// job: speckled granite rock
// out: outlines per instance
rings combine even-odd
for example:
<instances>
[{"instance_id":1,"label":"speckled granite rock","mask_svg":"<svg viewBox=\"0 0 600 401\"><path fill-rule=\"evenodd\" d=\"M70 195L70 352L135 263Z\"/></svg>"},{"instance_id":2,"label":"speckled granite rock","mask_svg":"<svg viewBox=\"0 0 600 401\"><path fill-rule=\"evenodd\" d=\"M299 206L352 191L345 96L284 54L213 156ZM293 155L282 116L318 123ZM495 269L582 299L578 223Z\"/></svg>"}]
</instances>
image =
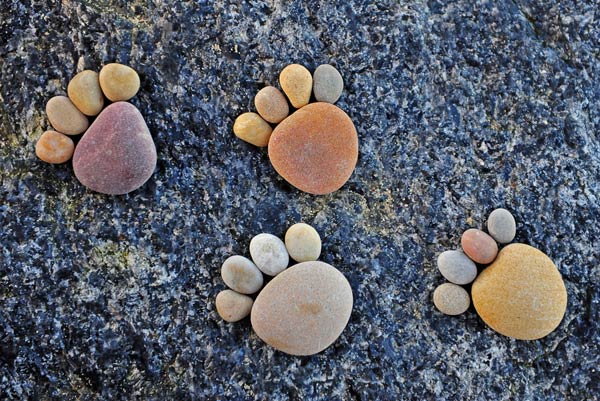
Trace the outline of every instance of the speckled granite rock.
<instances>
[{"instance_id":1,"label":"speckled granite rock","mask_svg":"<svg viewBox=\"0 0 600 401\"><path fill-rule=\"evenodd\" d=\"M337 5L257 1L241 6L231 2L62 1L8 0L0 4L0 384L1 399L268 399L417 400L428 399L521 400L597 399L600 392L600 269L600 209L600 78L598 5L592 1L549 1L447 2L351 1ZM322 260L339 268L350 281L356 302L348 326L334 345L315 357L299 358L277 353L253 335L248 321L230 325L217 317L214 296L224 288L218 268L228 255L244 252L254 234L267 231L281 236L297 220L312 224L323 237ZM455 319L441 315L431 303L433 289L444 281L435 268L436 255L459 244L461 232L472 226L480 228L494 207L508 208L519 222L516 241L532 244L551 257L565 278L569 300L566 317L557 330L538 342L519 342L493 333L471 309ZM111 198L88 192L76 180L69 164L53 167L35 159L34 142L48 126L43 110L48 97L65 93L69 79L79 71L115 61L130 65L140 73L142 87L133 101L145 117L158 149L158 168L149 182L135 194ZM312 69L325 62L336 66L344 77L345 91L338 104L355 122L361 146L357 169L343 189L329 196L317 197L295 191L271 169L266 153L238 140L230 131L235 117L251 108L255 93L267 84L276 85L280 69L295 61Z\"/></svg>"}]
</instances>

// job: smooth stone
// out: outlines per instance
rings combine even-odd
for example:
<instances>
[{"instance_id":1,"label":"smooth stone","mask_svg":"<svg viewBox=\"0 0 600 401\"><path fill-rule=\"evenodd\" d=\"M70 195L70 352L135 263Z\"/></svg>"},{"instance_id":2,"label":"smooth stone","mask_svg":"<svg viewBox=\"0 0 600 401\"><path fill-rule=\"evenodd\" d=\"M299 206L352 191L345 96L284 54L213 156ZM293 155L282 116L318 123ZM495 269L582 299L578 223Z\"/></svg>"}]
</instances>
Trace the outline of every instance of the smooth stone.
<instances>
[{"instance_id":1,"label":"smooth stone","mask_svg":"<svg viewBox=\"0 0 600 401\"><path fill-rule=\"evenodd\" d=\"M132 67L117 63L112 63L104 66L101 70L99 76L99 82L104 95L113 102L126 101L130 99L136 95L140 87L140 78L136 71Z\"/></svg>"},{"instance_id":2,"label":"smooth stone","mask_svg":"<svg viewBox=\"0 0 600 401\"><path fill-rule=\"evenodd\" d=\"M41 160L48 163L57 164L64 163L71 159L75 148L73 140L65 135L55 131L47 131L42 134L37 143L35 148L36 154Z\"/></svg>"},{"instance_id":3,"label":"smooth stone","mask_svg":"<svg viewBox=\"0 0 600 401\"><path fill-rule=\"evenodd\" d=\"M297 223L290 227L285 234L285 245L290 256L294 260L298 262L314 261L319 258L321 251L321 240L319 234L312 226L304 223Z\"/></svg>"},{"instance_id":4,"label":"smooth stone","mask_svg":"<svg viewBox=\"0 0 600 401\"><path fill-rule=\"evenodd\" d=\"M550 258L538 249L528 245L516 243L503 248L494 262L479 274L472 286L473 303L477 312L487 325L500 334L522 340L534 340L546 336L558 327L565 314L567 302L567 292L560 273Z\"/></svg>"},{"instance_id":5,"label":"smooth stone","mask_svg":"<svg viewBox=\"0 0 600 401\"><path fill-rule=\"evenodd\" d=\"M433 295L433 300L436 307L439 311L447 315L458 315L466 312L470 304L470 299L469 295L465 289L455 284L449 283L444 283L436 288Z\"/></svg>"},{"instance_id":6,"label":"smooth stone","mask_svg":"<svg viewBox=\"0 0 600 401\"><path fill-rule=\"evenodd\" d=\"M84 70L76 75L68 84L68 96L77 109L87 116L95 116L101 112L104 105L104 96L99 83L99 74L90 70Z\"/></svg>"},{"instance_id":7,"label":"smooth stone","mask_svg":"<svg viewBox=\"0 0 600 401\"><path fill-rule=\"evenodd\" d=\"M321 102L334 103L339 99L343 91L343 80L341 75L336 68L328 64L323 64L316 69L313 75L313 89L316 100Z\"/></svg>"},{"instance_id":8,"label":"smooth stone","mask_svg":"<svg viewBox=\"0 0 600 401\"><path fill-rule=\"evenodd\" d=\"M242 256L237 255L229 257L222 265L221 272L222 278L226 285L233 290L239 293L246 294L251 294L255 293L261 289L263 284L263 276L261 272L253 262Z\"/></svg>"},{"instance_id":9,"label":"smooth stone","mask_svg":"<svg viewBox=\"0 0 600 401\"><path fill-rule=\"evenodd\" d=\"M281 71L279 79L281 86L294 108L301 108L309 103L312 91L313 81L310 71L303 66L298 64L292 64L287 66Z\"/></svg>"},{"instance_id":10,"label":"smooth stone","mask_svg":"<svg viewBox=\"0 0 600 401\"><path fill-rule=\"evenodd\" d=\"M352 175L358 159L358 138L356 130L352 121L344 111L329 103L318 102L310 104L295 112L279 124L272 133L268 149L270 161L277 172L293 186L305 192L318 195L331 193L342 187Z\"/></svg>"},{"instance_id":11,"label":"smooth stone","mask_svg":"<svg viewBox=\"0 0 600 401\"><path fill-rule=\"evenodd\" d=\"M235 135L239 138L255 146L264 147L268 145L270 137L273 131L270 125L261 117L257 113L247 112L241 115L235 120L233 130Z\"/></svg>"},{"instance_id":12,"label":"smooth stone","mask_svg":"<svg viewBox=\"0 0 600 401\"><path fill-rule=\"evenodd\" d=\"M219 316L224 320L228 322L236 322L244 318L250 314L252 308L253 302L252 298L249 297L231 290L222 290L216 297L215 303Z\"/></svg>"},{"instance_id":13,"label":"smooth stone","mask_svg":"<svg viewBox=\"0 0 600 401\"><path fill-rule=\"evenodd\" d=\"M493 210L488 218L487 225L489 234L498 242L503 244L510 243L514 238L516 234L516 223L512 214L508 210L501 208Z\"/></svg>"},{"instance_id":14,"label":"smooth stone","mask_svg":"<svg viewBox=\"0 0 600 401\"><path fill-rule=\"evenodd\" d=\"M461 245L465 254L473 261L480 264L486 264L491 263L495 259L498 252L498 246L494 239L483 231L476 229L469 229L464 232L461 238Z\"/></svg>"},{"instance_id":15,"label":"smooth stone","mask_svg":"<svg viewBox=\"0 0 600 401\"><path fill-rule=\"evenodd\" d=\"M283 94L276 88L272 86L267 86L259 91L256 95L254 101L255 107L262 118L268 122L273 123L279 123L289 115L289 106L287 101Z\"/></svg>"},{"instance_id":16,"label":"smooth stone","mask_svg":"<svg viewBox=\"0 0 600 401\"><path fill-rule=\"evenodd\" d=\"M88 118L78 110L68 97L64 96L55 96L48 101L46 105L46 112L51 125L58 132L68 135L77 135L83 133L89 126Z\"/></svg>"},{"instance_id":17,"label":"smooth stone","mask_svg":"<svg viewBox=\"0 0 600 401\"><path fill-rule=\"evenodd\" d=\"M256 298L251 314L251 324L257 335L269 345L283 352L294 355L310 355L318 353L330 346L340 335L348 323L352 309L353 297L350 285L342 273L329 264L316 261L298 263L284 271L269 282Z\"/></svg>"},{"instance_id":18,"label":"smooth stone","mask_svg":"<svg viewBox=\"0 0 600 401\"><path fill-rule=\"evenodd\" d=\"M82 184L94 191L106 194L124 194L132 191L142 186L152 175L156 166L157 157L155 145L143 117L137 108L128 102L117 102L106 107L98 116L77 145L73 158L73 164L75 175Z\"/></svg>"},{"instance_id":19,"label":"smooth stone","mask_svg":"<svg viewBox=\"0 0 600 401\"><path fill-rule=\"evenodd\" d=\"M276 276L288 267L289 261L289 256L284 243L277 237L271 234L263 233L252 238L249 248L252 259L258 268L264 273L270 276Z\"/></svg>"},{"instance_id":20,"label":"smooth stone","mask_svg":"<svg viewBox=\"0 0 600 401\"><path fill-rule=\"evenodd\" d=\"M440 273L449 281L455 284L464 285L472 282L477 277L477 268L474 262L461 251L451 250L442 253L438 256L437 263Z\"/></svg>"}]
</instances>

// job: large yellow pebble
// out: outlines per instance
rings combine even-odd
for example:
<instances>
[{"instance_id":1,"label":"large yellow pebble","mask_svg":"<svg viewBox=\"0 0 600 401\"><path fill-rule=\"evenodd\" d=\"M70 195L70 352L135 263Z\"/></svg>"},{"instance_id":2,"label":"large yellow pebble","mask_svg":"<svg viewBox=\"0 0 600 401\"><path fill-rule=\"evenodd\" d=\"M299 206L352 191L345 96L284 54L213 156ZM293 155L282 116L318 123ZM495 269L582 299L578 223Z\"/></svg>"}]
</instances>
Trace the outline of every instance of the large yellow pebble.
<instances>
[{"instance_id":1,"label":"large yellow pebble","mask_svg":"<svg viewBox=\"0 0 600 401\"><path fill-rule=\"evenodd\" d=\"M104 66L101 70L99 76L99 80L102 91L107 98L113 102L122 101L127 101L136 95L140 87L140 80L139 76L135 70L128 66L116 63L112 63Z\"/></svg>"},{"instance_id":2,"label":"large yellow pebble","mask_svg":"<svg viewBox=\"0 0 600 401\"><path fill-rule=\"evenodd\" d=\"M57 164L64 163L71 159L74 151L74 143L72 139L65 135L55 131L45 131L37 142L35 150L38 157L42 160L48 163Z\"/></svg>"},{"instance_id":3,"label":"large yellow pebble","mask_svg":"<svg viewBox=\"0 0 600 401\"><path fill-rule=\"evenodd\" d=\"M99 78L99 74L90 70L84 70L76 75L68 84L68 95L73 104L84 114L90 116L95 116L101 112L104 104L104 98L103 93L100 87Z\"/></svg>"},{"instance_id":4,"label":"large yellow pebble","mask_svg":"<svg viewBox=\"0 0 600 401\"><path fill-rule=\"evenodd\" d=\"M262 118L257 113L247 112L239 116L235 121L233 129L235 135L241 139L256 146L263 147L267 146L272 132L271 126Z\"/></svg>"},{"instance_id":5,"label":"large yellow pebble","mask_svg":"<svg viewBox=\"0 0 600 401\"><path fill-rule=\"evenodd\" d=\"M313 83L313 79L311 73L304 66L297 64L292 64L287 66L281 71L279 79L281 86L291 103L296 108L301 108L309 103L312 91Z\"/></svg>"}]
</instances>

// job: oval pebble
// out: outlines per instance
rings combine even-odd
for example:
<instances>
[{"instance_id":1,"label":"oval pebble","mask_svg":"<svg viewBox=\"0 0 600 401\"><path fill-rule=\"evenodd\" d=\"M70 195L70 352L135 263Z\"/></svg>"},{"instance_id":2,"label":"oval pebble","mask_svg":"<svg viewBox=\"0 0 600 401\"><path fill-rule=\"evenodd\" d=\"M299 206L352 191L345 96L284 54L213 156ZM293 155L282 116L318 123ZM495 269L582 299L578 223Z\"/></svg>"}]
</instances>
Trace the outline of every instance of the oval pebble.
<instances>
[{"instance_id":1,"label":"oval pebble","mask_svg":"<svg viewBox=\"0 0 600 401\"><path fill-rule=\"evenodd\" d=\"M233 129L235 135L239 138L247 142L256 146L263 147L268 145L270 137L273 131L270 125L261 117L257 113L247 112L239 116L235 121Z\"/></svg>"},{"instance_id":2,"label":"oval pebble","mask_svg":"<svg viewBox=\"0 0 600 401\"><path fill-rule=\"evenodd\" d=\"M38 157L42 160L48 163L57 164L64 163L71 159L75 148L73 140L67 136L55 131L45 131L37 142L35 150Z\"/></svg>"},{"instance_id":3,"label":"oval pebble","mask_svg":"<svg viewBox=\"0 0 600 401\"><path fill-rule=\"evenodd\" d=\"M294 355L312 355L324 350L338 338L347 324L352 310L353 300L351 287L344 275L332 266L323 262L314 261L297 264L284 271L267 284L257 297L251 312L252 327L258 336L269 345L283 352Z\"/></svg>"},{"instance_id":4,"label":"oval pebble","mask_svg":"<svg viewBox=\"0 0 600 401\"><path fill-rule=\"evenodd\" d=\"M321 251L321 240L317 231L309 225L304 223L297 223L290 227L285 234L285 245L291 258L298 262L314 261L319 258Z\"/></svg>"},{"instance_id":5,"label":"oval pebble","mask_svg":"<svg viewBox=\"0 0 600 401\"><path fill-rule=\"evenodd\" d=\"M441 253L438 257L437 263L440 273L449 281L455 284L464 285L472 282L477 277L477 268L474 262L461 251L450 250Z\"/></svg>"},{"instance_id":6,"label":"oval pebble","mask_svg":"<svg viewBox=\"0 0 600 401\"><path fill-rule=\"evenodd\" d=\"M237 292L244 294L253 294L260 290L263 284L263 277L261 272L253 262L242 256L236 255L226 259L221 268L221 275L223 280L228 287Z\"/></svg>"},{"instance_id":7,"label":"oval pebble","mask_svg":"<svg viewBox=\"0 0 600 401\"><path fill-rule=\"evenodd\" d=\"M487 264L492 262L495 258L498 252L498 246L494 239L483 231L476 229L469 229L464 232L461 238L461 245L465 254L473 261L480 264Z\"/></svg>"},{"instance_id":8,"label":"oval pebble","mask_svg":"<svg viewBox=\"0 0 600 401\"><path fill-rule=\"evenodd\" d=\"M236 322L244 318L250 314L253 304L253 300L249 296L240 294L232 290L223 290L216 296L216 300L215 302L218 313L222 319L228 322Z\"/></svg>"},{"instance_id":9,"label":"oval pebble","mask_svg":"<svg viewBox=\"0 0 600 401\"><path fill-rule=\"evenodd\" d=\"M117 63L112 63L104 66L99 73L99 82L104 95L113 102L126 101L130 99L136 95L140 87L140 78L136 71L132 67Z\"/></svg>"},{"instance_id":10,"label":"oval pebble","mask_svg":"<svg viewBox=\"0 0 600 401\"><path fill-rule=\"evenodd\" d=\"M339 99L343 91L343 80L341 75L336 68L327 64L318 66L313 75L313 89L316 100L321 102L334 103Z\"/></svg>"},{"instance_id":11,"label":"oval pebble","mask_svg":"<svg viewBox=\"0 0 600 401\"><path fill-rule=\"evenodd\" d=\"M516 234L516 223L512 214L508 210L501 208L497 208L488 216L487 226L489 234L497 241L503 244L510 243L514 238Z\"/></svg>"},{"instance_id":12,"label":"oval pebble","mask_svg":"<svg viewBox=\"0 0 600 401\"><path fill-rule=\"evenodd\" d=\"M294 108L301 108L309 103L312 91L313 81L312 76L307 68L298 64L292 64L287 66L281 71L279 79L281 86Z\"/></svg>"},{"instance_id":13,"label":"oval pebble","mask_svg":"<svg viewBox=\"0 0 600 401\"><path fill-rule=\"evenodd\" d=\"M273 123L279 123L289 115L289 109L288 102L282 93L276 88L272 86L267 86L259 91L254 98L255 107L262 118L268 122Z\"/></svg>"},{"instance_id":14,"label":"oval pebble","mask_svg":"<svg viewBox=\"0 0 600 401\"><path fill-rule=\"evenodd\" d=\"M277 237L271 234L263 233L252 238L249 248L252 259L258 268L264 273L270 276L276 276L288 267L289 261L289 256L284 243Z\"/></svg>"},{"instance_id":15,"label":"oval pebble","mask_svg":"<svg viewBox=\"0 0 600 401\"><path fill-rule=\"evenodd\" d=\"M470 304L470 299L469 295L465 289L455 284L449 283L444 283L436 288L433 295L433 300L436 307L439 311L447 315L458 315L464 313L468 308Z\"/></svg>"},{"instance_id":16,"label":"oval pebble","mask_svg":"<svg viewBox=\"0 0 600 401\"><path fill-rule=\"evenodd\" d=\"M46 112L51 125L58 132L68 135L77 135L83 133L88 128L89 124L88 118L76 108L69 98L65 96L55 96L48 101L46 105Z\"/></svg>"},{"instance_id":17,"label":"oval pebble","mask_svg":"<svg viewBox=\"0 0 600 401\"><path fill-rule=\"evenodd\" d=\"M84 70L76 75L68 84L68 96L74 105L84 114L90 116L95 116L101 112L104 104L104 98L103 93L100 87L99 78L99 74L90 70Z\"/></svg>"}]
</instances>

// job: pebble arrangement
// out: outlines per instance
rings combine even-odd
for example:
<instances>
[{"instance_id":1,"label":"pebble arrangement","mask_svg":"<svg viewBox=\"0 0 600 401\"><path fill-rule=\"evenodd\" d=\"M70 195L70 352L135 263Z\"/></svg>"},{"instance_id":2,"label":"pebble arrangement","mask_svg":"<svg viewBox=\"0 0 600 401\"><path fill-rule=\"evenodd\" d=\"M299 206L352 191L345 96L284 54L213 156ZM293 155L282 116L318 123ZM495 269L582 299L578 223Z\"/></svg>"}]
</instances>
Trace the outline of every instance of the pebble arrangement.
<instances>
[{"instance_id":1,"label":"pebble arrangement","mask_svg":"<svg viewBox=\"0 0 600 401\"><path fill-rule=\"evenodd\" d=\"M240 255L232 256L225 260L221 268L222 279L229 288L220 292L215 301L217 312L226 322L236 322L250 315L252 327L258 336L269 345L283 352L294 355L311 355L320 352L331 345L341 334L348 322L353 304L352 290L344 275L328 263L317 261L321 252L321 240L317 231L307 224L299 223L289 228L285 236L285 243L273 234L263 233L256 236L251 240L249 249L252 260ZM273 277L263 289L264 275ZM288 268L290 257L298 263ZM259 292L254 301L250 295Z\"/></svg>"},{"instance_id":2,"label":"pebble arrangement","mask_svg":"<svg viewBox=\"0 0 600 401\"><path fill-rule=\"evenodd\" d=\"M318 195L328 194L337 190L345 184L353 172L358 159L358 136L353 122L345 112L333 104L338 100L343 91L343 80L340 73L332 65L320 65L312 75L303 65L292 64L285 67L281 72L279 78L280 85L286 96L278 89L272 86L265 87L256 94L254 101L257 113L251 112L244 113L236 119L233 128L234 134L239 138L258 147L268 146L269 159L275 170L289 183L302 191ZM287 101L297 110L290 115L290 106ZM309 103L313 94L317 102ZM278 124L273 130L271 124Z\"/></svg>"},{"instance_id":3,"label":"pebble arrangement","mask_svg":"<svg viewBox=\"0 0 600 401\"><path fill-rule=\"evenodd\" d=\"M433 295L433 301L438 310L447 315L458 315L464 313L471 304L468 292L461 286L472 283L471 294L475 310L488 326L501 334L518 339L531 340L542 338L552 332L561 322L566 310L567 296L565 285L557 268L548 256L531 246L517 243L509 244L516 236L516 221L508 210L500 208L493 211L488 218L487 225L488 234L478 229L467 229L461 237L462 250L451 250L443 252L438 256L437 263L440 273L449 281L436 288ZM476 263L488 266L478 276ZM508 244L498 252L498 244Z\"/></svg>"},{"instance_id":4,"label":"pebble arrangement","mask_svg":"<svg viewBox=\"0 0 600 401\"><path fill-rule=\"evenodd\" d=\"M137 108L127 101L136 95L140 87L140 80L136 71L128 66L112 62L103 67L99 74L90 70L85 70L79 73L68 83L67 96L56 96L47 101L46 112L49 121L54 129L44 132L36 144L36 155L43 161L54 164L64 163L72 158L74 171L77 178L83 185L96 192L115 195L128 193L142 186L151 176L155 170L157 157L155 145L143 117ZM83 134L77 145L70 137ZM104 108L105 98L114 103ZM89 119L96 117L91 125Z\"/></svg>"}]
</instances>

